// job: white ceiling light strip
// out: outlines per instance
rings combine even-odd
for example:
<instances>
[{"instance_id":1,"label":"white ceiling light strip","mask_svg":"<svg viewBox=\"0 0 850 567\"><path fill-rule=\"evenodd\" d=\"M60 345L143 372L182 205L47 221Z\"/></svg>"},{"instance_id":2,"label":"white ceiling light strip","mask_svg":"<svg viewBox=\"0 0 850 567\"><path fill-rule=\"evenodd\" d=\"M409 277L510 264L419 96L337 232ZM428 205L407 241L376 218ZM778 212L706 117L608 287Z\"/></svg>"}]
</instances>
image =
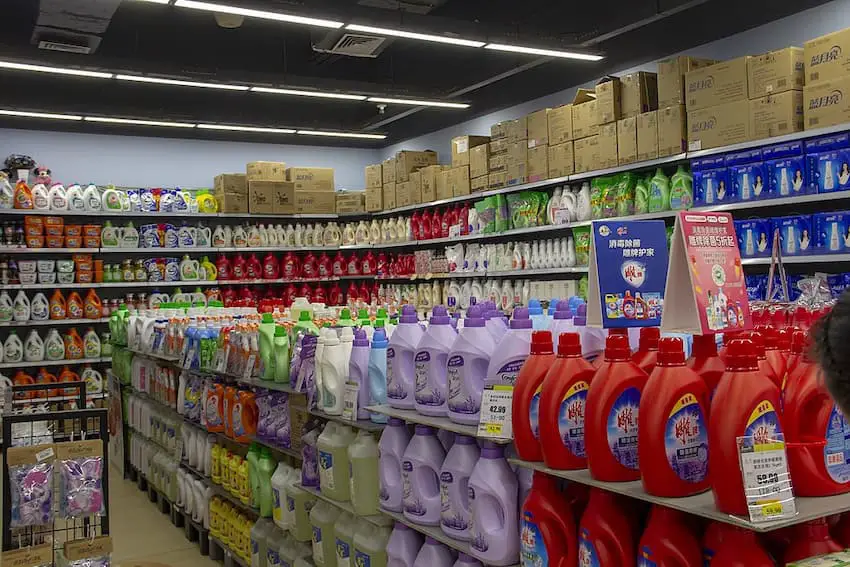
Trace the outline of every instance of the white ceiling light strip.
<instances>
[{"instance_id":1,"label":"white ceiling light strip","mask_svg":"<svg viewBox=\"0 0 850 567\"><path fill-rule=\"evenodd\" d=\"M0 110L0 116L7 116L31 118L46 119L68 120L75 121L83 120L83 116L65 114L33 112L12 110Z\"/></svg>"},{"instance_id":2,"label":"white ceiling light strip","mask_svg":"<svg viewBox=\"0 0 850 567\"><path fill-rule=\"evenodd\" d=\"M196 126L200 129L228 131L239 131L259 133L296 134L296 129L274 128L241 126L214 124L199 124Z\"/></svg>"},{"instance_id":3,"label":"white ceiling light strip","mask_svg":"<svg viewBox=\"0 0 850 567\"><path fill-rule=\"evenodd\" d=\"M377 134L351 133L345 132L316 131L310 130L298 130L296 134L303 135L308 135L332 137L358 138L363 139L385 139L387 135Z\"/></svg>"},{"instance_id":4,"label":"white ceiling light strip","mask_svg":"<svg viewBox=\"0 0 850 567\"><path fill-rule=\"evenodd\" d=\"M158 4L166 5L169 4L171 0L136 0L134 1L140 2L144 2Z\"/></svg>"},{"instance_id":5,"label":"white ceiling light strip","mask_svg":"<svg viewBox=\"0 0 850 567\"><path fill-rule=\"evenodd\" d=\"M471 105L464 103L455 103L439 101L416 100L379 97L370 97L366 100L370 102L405 105L438 107L442 108L463 109L469 108Z\"/></svg>"},{"instance_id":6,"label":"white ceiling light strip","mask_svg":"<svg viewBox=\"0 0 850 567\"><path fill-rule=\"evenodd\" d=\"M145 126L171 127L184 128L193 128L197 125L193 123L170 122L164 121L145 120L116 118L100 117L94 117L88 116L83 119L88 122L109 123Z\"/></svg>"},{"instance_id":7,"label":"white ceiling light strip","mask_svg":"<svg viewBox=\"0 0 850 567\"><path fill-rule=\"evenodd\" d=\"M454 45L477 48L483 47L485 42L451 37L398 30L355 24L347 24L346 29L350 30L391 36Z\"/></svg>"},{"instance_id":8,"label":"white ceiling light strip","mask_svg":"<svg viewBox=\"0 0 850 567\"><path fill-rule=\"evenodd\" d=\"M238 15L246 17L256 18L291 23L337 29L343 27L344 22L298 16L274 12L242 8L221 4L189 0L177 0L174 5L177 7L187 8L218 13Z\"/></svg>"},{"instance_id":9,"label":"white ceiling light strip","mask_svg":"<svg viewBox=\"0 0 850 567\"><path fill-rule=\"evenodd\" d=\"M589 61L598 61L604 58L603 56L573 52L556 50L533 48L491 43L484 46L487 49L509 52L560 58L565 58Z\"/></svg>"},{"instance_id":10,"label":"white ceiling light strip","mask_svg":"<svg viewBox=\"0 0 850 567\"><path fill-rule=\"evenodd\" d=\"M118 74L114 77L119 80L126 81L167 85L205 88L240 91L248 91L251 87L242 85L233 85L218 83L213 83L168 79L154 77L135 75Z\"/></svg>"},{"instance_id":11,"label":"white ceiling light strip","mask_svg":"<svg viewBox=\"0 0 850 567\"><path fill-rule=\"evenodd\" d=\"M101 78L108 79L113 77L113 73L89 71L70 68L64 68L29 64L25 64L12 62L0 61L0 68L15 70L38 72L54 74L69 75L94 78Z\"/></svg>"},{"instance_id":12,"label":"white ceiling light strip","mask_svg":"<svg viewBox=\"0 0 850 567\"><path fill-rule=\"evenodd\" d=\"M250 91L262 93L277 94L299 96L323 98L363 101L368 98L363 95L355 95L349 94L314 91L310 91L290 89L286 89L263 87L251 87Z\"/></svg>"}]
</instances>

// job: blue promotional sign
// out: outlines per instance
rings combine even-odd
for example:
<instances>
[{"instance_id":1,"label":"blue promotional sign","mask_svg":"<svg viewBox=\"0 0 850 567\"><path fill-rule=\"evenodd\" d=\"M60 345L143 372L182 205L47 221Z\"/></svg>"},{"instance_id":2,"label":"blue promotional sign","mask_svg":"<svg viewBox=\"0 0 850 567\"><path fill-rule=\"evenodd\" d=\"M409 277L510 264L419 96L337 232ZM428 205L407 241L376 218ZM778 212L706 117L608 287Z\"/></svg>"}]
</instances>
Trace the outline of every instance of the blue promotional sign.
<instances>
[{"instance_id":1,"label":"blue promotional sign","mask_svg":"<svg viewBox=\"0 0 850 567\"><path fill-rule=\"evenodd\" d=\"M663 302L668 265L668 253L665 222L660 221L593 221L591 231L592 241L589 270L587 324L607 328L659 326L662 318Z\"/></svg>"}]
</instances>

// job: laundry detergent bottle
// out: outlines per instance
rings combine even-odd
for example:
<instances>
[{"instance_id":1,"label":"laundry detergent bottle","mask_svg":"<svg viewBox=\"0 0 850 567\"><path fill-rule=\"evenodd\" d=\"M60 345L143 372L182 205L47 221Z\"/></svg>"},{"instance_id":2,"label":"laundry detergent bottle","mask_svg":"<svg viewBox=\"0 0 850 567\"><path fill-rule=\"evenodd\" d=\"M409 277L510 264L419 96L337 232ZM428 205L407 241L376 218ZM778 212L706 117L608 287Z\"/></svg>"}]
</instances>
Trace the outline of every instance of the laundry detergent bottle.
<instances>
[{"instance_id":1,"label":"laundry detergent bottle","mask_svg":"<svg viewBox=\"0 0 850 567\"><path fill-rule=\"evenodd\" d=\"M387 425L384 429L379 442L379 496L381 509L397 512L402 512L403 492L403 477L402 464L405 451L410 441L410 434L404 422L397 418L390 418Z\"/></svg>"},{"instance_id":2,"label":"laundry detergent bottle","mask_svg":"<svg viewBox=\"0 0 850 567\"><path fill-rule=\"evenodd\" d=\"M512 401L512 422L516 451L522 460L541 462L543 457L539 435L539 411L543 382L555 359L553 351L552 336L550 330L532 331L530 353L518 375Z\"/></svg>"},{"instance_id":3,"label":"laundry detergent bottle","mask_svg":"<svg viewBox=\"0 0 850 567\"><path fill-rule=\"evenodd\" d=\"M682 338L661 338L656 365L645 385L641 399L639 416L638 439L640 471L644 488L649 494L665 497L683 497L703 492L709 489L708 474L708 390L703 380L692 370L686 366Z\"/></svg>"},{"instance_id":4,"label":"laundry detergent bottle","mask_svg":"<svg viewBox=\"0 0 850 567\"><path fill-rule=\"evenodd\" d=\"M730 526L724 532L722 541L710 562L711 567L775 567L775 562L761 544L755 533L747 529L735 526Z\"/></svg>"},{"instance_id":5,"label":"laundry detergent bottle","mask_svg":"<svg viewBox=\"0 0 850 567\"><path fill-rule=\"evenodd\" d=\"M783 564L786 564L808 558L841 551L845 548L831 538L827 518L819 518L793 527L789 538L791 542L784 552L783 557Z\"/></svg>"},{"instance_id":6,"label":"laundry detergent bottle","mask_svg":"<svg viewBox=\"0 0 850 567\"><path fill-rule=\"evenodd\" d=\"M370 403L370 392L369 371L370 349L369 341L364 331L358 329L354 331L354 337L348 369L348 382L358 385L357 408L357 414L356 419L361 420L365 420L369 419L369 412L365 409Z\"/></svg>"},{"instance_id":7,"label":"laundry detergent bottle","mask_svg":"<svg viewBox=\"0 0 850 567\"><path fill-rule=\"evenodd\" d=\"M368 372L368 380L369 400L370 404L379 405L387 403L387 387L388 359L387 354L389 341L383 328L377 328L373 334L371 347L369 351ZM375 423L387 423L387 416L376 412L370 412L369 419ZM360 332L366 334L361 328Z\"/></svg>"},{"instance_id":8,"label":"laundry detergent bottle","mask_svg":"<svg viewBox=\"0 0 850 567\"><path fill-rule=\"evenodd\" d=\"M633 511L627 500L623 497L600 488L592 488L588 505L582 516L578 533L579 541L578 562L579 566L635 567L637 543L636 522L630 516Z\"/></svg>"},{"instance_id":9,"label":"laundry detergent bottle","mask_svg":"<svg viewBox=\"0 0 850 567\"><path fill-rule=\"evenodd\" d=\"M503 566L515 564L519 558L519 532L517 508L518 498L518 485L517 478L504 456L504 446L483 440L481 451L481 457L474 467L469 483L469 493L472 522L470 548L471 554L486 565Z\"/></svg>"},{"instance_id":10,"label":"laundry detergent bottle","mask_svg":"<svg viewBox=\"0 0 850 567\"><path fill-rule=\"evenodd\" d=\"M568 501L558 487L557 479L540 471L534 471L531 491L522 506L520 532L520 553L522 565L547 565L563 567L577 567L578 552L577 527Z\"/></svg>"},{"instance_id":11,"label":"laundry detergent bottle","mask_svg":"<svg viewBox=\"0 0 850 567\"><path fill-rule=\"evenodd\" d=\"M466 318L448 356L447 369L447 376L449 397L448 402L448 416L451 421L463 424L478 425L482 394L488 365L496 347L495 339L486 328L483 316L483 305L471 305L468 310Z\"/></svg>"},{"instance_id":12,"label":"laundry detergent bottle","mask_svg":"<svg viewBox=\"0 0 850 567\"><path fill-rule=\"evenodd\" d=\"M685 513L659 505L654 505L650 513L648 522L640 539L638 547L638 561L640 566L647 565L689 567L702 567L703 561L700 543L696 535L689 527L690 521Z\"/></svg>"},{"instance_id":13,"label":"laundry detergent bottle","mask_svg":"<svg viewBox=\"0 0 850 567\"><path fill-rule=\"evenodd\" d=\"M638 350L633 354L632 359L647 375L651 374L655 366L658 352L660 336L660 329L656 327L645 327L640 329L639 342Z\"/></svg>"},{"instance_id":14,"label":"laundry detergent bottle","mask_svg":"<svg viewBox=\"0 0 850 567\"><path fill-rule=\"evenodd\" d=\"M388 566L397 567L412 567L423 544L423 539L421 534L401 522L396 521L387 546L388 560Z\"/></svg>"},{"instance_id":15,"label":"laundry detergent bottle","mask_svg":"<svg viewBox=\"0 0 850 567\"><path fill-rule=\"evenodd\" d=\"M612 482L636 480L640 477L638 455L638 437L639 409L642 392L648 378L645 372L632 362L628 336L610 335L606 338L605 359L597 371L588 391L587 398L585 428L585 442L590 472L594 479Z\"/></svg>"},{"instance_id":16,"label":"laundry detergent bottle","mask_svg":"<svg viewBox=\"0 0 850 567\"><path fill-rule=\"evenodd\" d=\"M725 364L718 355L716 337L713 333L705 335L694 335L693 339L691 357L686 361L686 365L700 376L706 384L710 396L713 396L715 390L720 379L725 372Z\"/></svg>"},{"instance_id":17,"label":"laundry detergent bottle","mask_svg":"<svg viewBox=\"0 0 850 567\"><path fill-rule=\"evenodd\" d=\"M488 366L487 375L485 386L508 385L515 386L518 375L530 352L531 334L533 325L526 308L516 308L508 330L499 341Z\"/></svg>"},{"instance_id":18,"label":"laundry detergent bottle","mask_svg":"<svg viewBox=\"0 0 850 567\"><path fill-rule=\"evenodd\" d=\"M402 461L403 503L404 516L410 521L419 524L436 526L440 523L441 511L441 501L439 479L439 473L445 458L445 452L434 429L425 425L415 425L415 434L405 450Z\"/></svg>"},{"instance_id":19,"label":"laundry detergent bottle","mask_svg":"<svg viewBox=\"0 0 850 567\"><path fill-rule=\"evenodd\" d=\"M392 407L400 409L413 409L415 404L415 379L416 375L414 359L419 342L424 334L423 328L419 325L415 307L411 305L403 305L398 326L392 335L386 351L387 363L387 402Z\"/></svg>"},{"instance_id":20,"label":"laundry detergent bottle","mask_svg":"<svg viewBox=\"0 0 850 567\"><path fill-rule=\"evenodd\" d=\"M545 464L552 469L569 470L583 469L587 467L585 443L585 424L587 393L596 371L582 356L579 333L567 332L560 334L558 341L558 353L543 382L540 401L540 417L539 440Z\"/></svg>"},{"instance_id":21,"label":"laundry detergent bottle","mask_svg":"<svg viewBox=\"0 0 850 567\"><path fill-rule=\"evenodd\" d=\"M454 539L468 541L470 537L471 518L470 513L468 483L475 465L479 461L480 451L475 438L463 435L456 435L453 444L447 454L440 471L441 520L440 522L443 532Z\"/></svg>"},{"instance_id":22,"label":"laundry detergent bottle","mask_svg":"<svg viewBox=\"0 0 850 567\"><path fill-rule=\"evenodd\" d=\"M428 329L420 341L415 354L415 410L423 415L438 416L445 416L448 411L447 402L448 398L447 367L448 354L457 336L456 332L450 324L450 318L445 307L439 304L433 308Z\"/></svg>"}]
</instances>

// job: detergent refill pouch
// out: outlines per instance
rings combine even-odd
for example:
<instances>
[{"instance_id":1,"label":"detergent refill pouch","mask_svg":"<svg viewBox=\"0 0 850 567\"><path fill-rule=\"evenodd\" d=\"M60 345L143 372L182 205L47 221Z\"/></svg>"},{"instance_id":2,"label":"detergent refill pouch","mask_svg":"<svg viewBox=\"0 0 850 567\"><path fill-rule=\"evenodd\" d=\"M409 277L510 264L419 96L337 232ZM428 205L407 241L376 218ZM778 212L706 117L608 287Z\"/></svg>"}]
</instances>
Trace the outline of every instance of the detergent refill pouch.
<instances>
[{"instance_id":1,"label":"detergent refill pouch","mask_svg":"<svg viewBox=\"0 0 850 567\"><path fill-rule=\"evenodd\" d=\"M845 253L850 250L850 211L838 211L836 212L817 213L813 217L816 239L816 251L820 253Z\"/></svg>"},{"instance_id":2,"label":"detergent refill pouch","mask_svg":"<svg viewBox=\"0 0 850 567\"><path fill-rule=\"evenodd\" d=\"M751 201L765 199L772 196L769 192L769 184L767 179L766 170L762 162L762 153L760 149L753 149L727 154L725 158L729 179L732 184L735 197L740 201Z\"/></svg>"},{"instance_id":3,"label":"detergent refill pouch","mask_svg":"<svg viewBox=\"0 0 850 567\"><path fill-rule=\"evenodd\" d=\"M623 173L616 176L616 184L617 188L616 201L616 212L615 216L619 217L630 216L635 214L636 189L638 180L638 176L633 173Z\"/></svg>"},{"instance_id":4,"label":"detergent refill pouch","mask_svg":"<svg viewBox=\"0 0 850 567\"><path fill-rule=\"evenodd\" d=\"M824 193L842 190L850 188L850 134L839 134L841 135L828 136L805 141L805 146L807 174L809 182L814 188L813 192Z\"/></svg>"},{"instance_id":5,"label":"detergent refill pouch","mask_svg":"<svg viewBox=\"0 0 850 567\"><path fill-rule=\"evenodd\" d=\"M772 254L773 230L773 225L771 219L756 219L738 220L734 221L737 238L741 256L750 258L755 257L768 257Z\"/></svg>"},{"instance_id":6,"label":"detergent refill pouch","mask_svg":"<svg viewBox=\"0 0 850 567\"><path fill-rule=\"evenodd\" d=\"M813 239L812 215L792 215L792 216L773 218L773 229L779 229L781 250L784 256L797 256L810 254L815 246Z\"/></svg>"},{"instance_id":7,"label":"detergent refill pouch","mask_svg":"<svg viewBox=\"0 0 850 567\"><path fill-rule=\"evenodd\" d=\"M796 141L767 147L762 149L763 162L768 181L769 194L774 197L785 197L816 192L815 188L808 180L802 141Z\"/></svg>"}]
</instances>

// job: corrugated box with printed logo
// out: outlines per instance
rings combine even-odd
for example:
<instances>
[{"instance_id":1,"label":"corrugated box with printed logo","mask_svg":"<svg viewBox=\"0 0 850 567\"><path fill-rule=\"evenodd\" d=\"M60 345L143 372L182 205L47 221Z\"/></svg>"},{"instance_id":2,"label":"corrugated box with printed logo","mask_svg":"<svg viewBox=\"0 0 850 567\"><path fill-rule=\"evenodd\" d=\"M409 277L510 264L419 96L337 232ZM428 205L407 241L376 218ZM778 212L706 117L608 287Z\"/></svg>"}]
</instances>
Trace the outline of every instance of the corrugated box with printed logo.
<instances>
[{"instance_id":1,"label":"corrugated box with printed logo","mask_svg":"<svg viewBox=\"0 0 850 567\"><path fill-rule=\"evenodd\" d=\"M505 187L507 183L507 172L499 172L497 173L491 173L487 175L488 181L488 189L496 189Z\"/></svg>"},{"instance_id":2,"label":"corrugated box with printed logo","mask_svg":"<svg viewBox=\"0 0 850 567\"><path fill-rule=\"evenodd\" d=\"M395 182L396 178L396 161L395 157L386 159L382 163L382 184L386 184L388 183Z\"/></svg>"},{"instance_id":3,"label":"corrugated box with printed logo","mask_svg":"<svg viewBox=\"0 0 850 567\"><path fill-rule=\"evenodd\" d=\"M335 193L324 191L300 190L295 190L295 214L333 214L335 211ZM275 210L276 214L284 213L288 211Z\"/></svg>"},{"instance_id":4,"label":"corrugated box with printed logo","mask_svg":"<svg viewBox=\"0 0 850 567\"><path fill-rule=\"evenodd\" d=\"M694 111L688 111L688 149L693 151L750 141L752 137L750 130L749 107L749 100L741 100Z\"/></svg>"},{"instance_id":5,"label":"corrugated box with printed logo","mask_svg":"<svg viewBox=\"0 0 850 567\"><path fill-rule=\"evenodd\" d=\"M409 180L409 174L414 171L418 170L429 165L433 165L438 163L438 153L430 150L420 151L403 150L396 153L396 173L395 182L403 182Z\"/></svg>"},{"instance_id":6,"label":"corrugated box with printed logo","mask_svg":"<svg viewBox=\"0 0 850 567\"><path fill-rule=\"evenodd\" d=\"M288 186L293 188L294 183L282 181L258 181L252 180L248 182L249 188L249 196L248 201L249 212L253 214L275 214L275 198L276 193L282 190L286 190Z\"/></svg>"},{"instance_id":7,"label":"corrugated box with printed logo","mask_svg":"<svg viewBox=\"0 0 850 567\"><path fill-rule=\"evenodd\" d=\"M617 145L618 165L626 165L637 161L637 117L629 117L617 121Z\"/></svg>"},{"instance_id":8,"label":"corrugated box with printed logo","mask_svg":"<svg viewBox=\"0 0 850 567\"><path fill-rule=\"evenodd\" d=\"M564 143L573 139L572 110L572 104L567 104L549 110L548 117L548 137L550 146Z\"/></svg>"},{"instance_id":9,"label":"corrugated box with printed logo","mask_svg":"<svg viewBox=\"0 0 850 567\"><path fill-rule=\"evenodd\" d=\"M815 129L850 122L850 77L839 79L822 81L806 86L804 90L804 123L805 129Z\"/></svg>"},{"instance_id":10,"label":"corrugated box with printed logo","mask_svg":"<svg viewBox=\"0 0 850 567\"><path fill-rule=\"evenodd\" d=\"M409 180L405 182L396 182L396 207L403 207L408 206L412 204L410 197L410 189L412 184Z\"/></svg>"},{"instance_id":11,"label":"corrugated box with printed logo","mask_svg":"<svg viewBox=\"0 0 850 567\"><path fill-rule=\"evenodd\" d=\"M472 148L469 152L469 159L470 173L471 177L478 177L486 175L489 171L489 158L490 154L489 149L489 144L483 144Z\"/></svg>"},{"instance_id":12,"label":"corrugated box with printed logo","mask_svg":"<svg viewBox=\"0 0 850 567\"><path fill-rule=\"evenodd\" d=\"M267 191L266 200L270 195L274 214L327 214L334 213L336 209L336 193L328 191L298 190L295 182L270 182L250 181L251 201L252 205L260 199L256 194L257 190ZM264 213L268 212L267 204L263 203Z\"/></svg>"},{"instance_id":13,"label":"corrugated box with printed logo","mask_svg":"<svg viewBox=\"0 0 850 567\"><path fill-rule=\"evenodd\" d=\"M510 165L509 165L506 171L506 186L512 186L527 183L527 163L515 163Z\"/></svg>"},{"instance_id":14,"label":"corrugated box with printed logo","mask_svg":"<svg viewBox=\"0 0 850 567\"><path fill-rule=\"evenodd\" d=\"M335 210L337 214L345 214L365 212L366 191L341 191L335 193L335 199L336 201Z\"/></svg>"},{"instance_id":15,"label":"corrugated box with printed logo","mask_svg":"<svg viewBox=\"0 0 850 567\"><path fill-rule=\"evenodd\" d=\"M490 140L489 136L460 136L452 139L452 154L451 159L452 167L457 167L470 164L470 151L477 146L489 144Z\"/></svg>"},{"instance_id":16,"label":"corrugated box with printed logo","mask_svg":"<svg viewBox=\"0 0 850 567\"><path fill-rule=\"evenodd\" d=\"M758 98L749 102L750 128L752 139L759 139L803 131L803 92L799 90L793 90Z\"/></svg>"},{"instance_id":17,"label":"corrugated box with printed logo","mask_svg":"<svg viewBox=\"0 0 850 567\"><path fill-rule=\"evenodd\" d=\"M748 99L748 63L749 57L745 56L688 72L686 76L687 110L690 112L724 104Z\"/></svg>"},{"instance_id":18,"label":"corrugated box with printed logo","mask_svg":"<svg viewBox=\"0 0 850 567\"><path fill-rule=\"evenodd\" d=\"M439 165L432 165L421 169L419 172L421 183L421 196L422 202L427 203L438 199L437 192L437 180L441 171L443 171L443 166Z\"/></svg>"},{"instance_id":19,"label":"corrugated box with printed logo","mask_svg":"<svg viewBox=\"0 0 850 567\"><path fill-rule=\"evenodd\" d=\"M490 131L490 136L492 140L502 139L507 137L505 123L504 121L492 125Z\"/></svg>"},{"instance_id":20,"label":"corrugated box with printed logo","mask_svg":"<svg viewBox=\"0 0 850 567\"><path fill-rule=\"evenodd\" d=\"M574 140L598 134L598 126L597 105L595 91L587 89L578 89L573 101L572 108L572 139Z\"/></svg>"},{"instance_id":21,"label":"corrugated box with printed logo","mask_svg":"<svg viewBox=\"0 0 850 567\"><path fill-rule=\"evenodd\" d=\"M493 172L502 172L506 170L508 162L508 157L507 153L501 155L490 157L488 161L488 173Z\"/></svg>"},{"instance_id":22,"label":"corrugated box with printed logo","mask_svg":"<svg viewBox=\"0 0 850 567\"><path fill-rule=\"evenodd\" d=\"M658 97L657 74L641 71L621 77L621 110L623 118L632 117L658 108Z\"/></svg>"},{"instance_id":23,"label":"corrugated box with printed logo","mask_svg":"<svg viewBox=\"0 0 850 567\"><path fill-rule=\"evenodd\" d=\"M387 183L383 185L383 206L385 210L393 209L397 207L396 194L396 183Z\"/></svg>"},{"instance_id":24,"label":"corrugated box with printed logo","mask_svg":"<svg viewBox=\"0 0 850 567\"><path fill-rule=\"evenodd\" d=\"M528 147L524 140L517 142L512 142L508 144L508 150L506 154L506 167L519 164L525 164L527 160Z\"/></svg>"},{"instance_id":25,"label":"corrugated box with printed logo","mask_svg":"<svg viewBox=\"0 0 850 567\"><path fill-rule=\"evenodd\" d=\"M574 141L574 151L575 173L581 173L590 171L595 168L595 164L599 162L599 135L579 139Z\"/></svg>"},{"instance_id":26,"label":"corrugated box with printed logo","mask_svg":"<svg viewBox=\"0 0 850 567\"><path fill-rule=\"evenodd\" d=\"M249 213L248 198L247 193L218 192L217 191L214 195L218 205L218 211L224 213Z\"/></svg>"},{"instance_id":27,"label":"corrugated box with printed logo","mask_svg":"<svg viewBox=\"0 0 850 567\"><path fill-rule=\"evenodd\" d=\"M654 159L658 158L658 111L639 114L636 121L637 139L637 160L642 161Z\"/></svg>"},{"instance_id":28,"label":"corrugated box with printed logo","mask_svg":"<svg viewBox=\"0 0 850 567\"><path fill-rule=\"evenodd\" d=\"M548 178L548 146L538 146L528 149L527 158L527 171L526 176L528 182L533 182L543 180Z\"/></svg>"},{"instance_id":29,"label":"corrugated box with printed logo","mask_svg":"<svg viewBox=\"0 0 850 567\"><path fill-rule=\"evenodd\" d=\"M807 41L804 45L805 82L808 86L815 82L843 78L850 75L850 27L845 29Z\"/></svg>"},{"instance_id":30,"label":"corrugated box with printed logo","mask_svg":"<svg viewBox=\"0 0 850 567\"><path fill-rule=\"evenodd\" d=\"M287 181L295 183L296 190L325 191L333 192L335 190L334 177L334 168L303 167L291 167L286 170Z\"/></svg>"},{"instance_id":31,"label":"corrugated box with printed logo","mask_svg":"<svg viewBox=\"0 0 850 567\"><path fill-rule=\"evenodd\" d=\"M508 143L507 138L503 138L498 140L494 140L489 143L489 154L492 156L496 155L500 155L506 152Z\"/></svg>"},{"instance_id":32,"label":"corrugated box with printed logo","mask_svg":"<svg viewBox=\"0 0 850 567\"><path fill-rule=\"evenodd\" d=\"M527 125L527 117L523 117L518 119L505 121L504 123L506 135L508 142L514 142L527 140L528 136Z\"/></svg>"},{"instance_id":33,"label":"corrugated box with printed logo","mask_svg":"<svg viewBox=\"0 0 850 567\"><path fill-rule=\"evenodd\" d=\"M688 134L687 125L687 118L686 107L683 105L676 105L659 109L657 116L658 122L658 157L664 157L679 154L686 151Z\"/></svg>"},{"instance_id":34,"label":"corrugated box with printed logo","mask_svg":"<svg viewBox=\"0 0 850 567\"><path fill-rule=\"evenodd\" d=\"M373 164L365 167L365 175L366 187L381 187L383 183L382 176L383 176L382 172L383 168L382 164Z\"/></svg>"},{"instance_id":35,"label":"corrugated box with printed logo","mask_svg":"<svg viewBox=\"0 0 850 567\"><path fill-rule=\"evenodd\" d=\"M422 202L421 189L421 170L419 170L410 174L410 180L409 197L412 204L418 204Z\"/></svg>"},{"instance_id":36,"label":"corrugated box with printed logo","mask_svg":"<svg viewBox=\"0 0 850 567\"><path fill-rule=\"evenodd\" d=\"M601 125L614 122L621 118L621 83L619 78L611 76L603 78L595 87L597 110L597 123Z\"/></svg>"},{"instance_id":37,"label":"corrugated box with printed logo","mask_svg":"<svg viewBox=\"0 0 850 567\"><path fill-rule=\"evenodd\" d=\"M448 199L454 196L452 186L451 187L449 176L451 168L444 168L436 176L436 200Z\"/></svg>"},{"instance_id":38,"label":"corrugated box with printed logo","mask_svg":"<svg viewBox=\"0 0 850 567\"><path fill-rule=\"evenodd\" d=\"M229 193L247 195L248 191L247 178L247 174L237 173L232 173L230 174L220 174L214 177L214 191L220 193Z\"/></svg>"},{"instance_id":39,"label":"corrugated box with printed logo","mask_svg":"<svg viewBox=\"0 0 850 567\"><path fill-rule=\"evenodd\" d=\"M573 143L572 141L556 145L550 145L548 148L548 178L550 179L567 176L574 173L574 162Z\"/></svg>"},{"instance_id":40,"label":"corrugated box with printed logo","mask_svg":"<svg viewBox=\"0 0 850 567\"><path fill-rule=\"evenodd\" d=\"M671 106L684 105L686 101L685 90L685 75L690 71L715 64L717 60L707 59L700 59L688 56L676 56L658 62L658 94L659 108Z\"/></svg>"},{"instance_id":41,"label":"corrugated box with printed logo","mask_svg":"<svg viewBox=\"0 0 850 567\"><path fill-rule=\"evenodd\" d=\"M532 148L549 144L548 116L550 109L546 108L531 113L526 116L528 148Z\"/></svg>"},{"instance_id":42,"label":"corrugated box with printed logo","mask_svg":"<svg viewBox=\"0 0 850 567\"><path fill-rule=\"evenodd\" d=\"M448 171L447 182L448 184L447 191L450 191L452 196L460 196L467 195L471 192L469 166L459 166L461 167L452 168Z\"/></svg>"},{"instance_id":43,"label":"corrugated box with printed logo","mask_svg":"<svg viewBox=\"0 0 850 567\"><path fill-rule=\"evenodd\" d=\"M286 164L283 162L259 161L246 163L246 172L248 180L277 181L286 181Z\"/></svg>"},{"instance_id":44,"label":"corrugated box with printed logo","mask_svg":"<svg viewBox=\"0 0 850 567\"><path fill-rule=\"evenodd\" d=\"M592 165L592 169L600 169L616 167L618 163L618 159L617 154L618 150L617 131L618 130L616 122L600 125L598 140L598 162Z\"/></svg>"},{"instance_id":45,"label":"corrugated box with printed logo","mask_svg":"<svg viewBox=\"0 0 850 567\"><path fill-rule=\"evenodd\" d=\"M470 180L471 192L477 192L486 190L488 187L488 175L485 175L473 178Z\"/></svg>"},{"instance_id":46,"label":"corrugated box with printed logo","mask_svg":"<svg viewBox=\"0 0 850 567\"><path fill-rule=\"evenodd\" d=\"M748 95L750 99L760 98L769 94L776 94L792 90L802 90L805 83L804 60L804 49L796 47L782 49L751 57L748 62Z\"/></svg>"},{"instance_id":47,"label":"corrugated box with printed logo","mask_svg":"<svg viewBox=\"0 0 850 567\"><path fill-rule=\"evenodd\" d=\"M383 186L379 187L366 187L366 199L365 204L367 212L377 212L383 210Z\"/></svg>"}]
</instances>

